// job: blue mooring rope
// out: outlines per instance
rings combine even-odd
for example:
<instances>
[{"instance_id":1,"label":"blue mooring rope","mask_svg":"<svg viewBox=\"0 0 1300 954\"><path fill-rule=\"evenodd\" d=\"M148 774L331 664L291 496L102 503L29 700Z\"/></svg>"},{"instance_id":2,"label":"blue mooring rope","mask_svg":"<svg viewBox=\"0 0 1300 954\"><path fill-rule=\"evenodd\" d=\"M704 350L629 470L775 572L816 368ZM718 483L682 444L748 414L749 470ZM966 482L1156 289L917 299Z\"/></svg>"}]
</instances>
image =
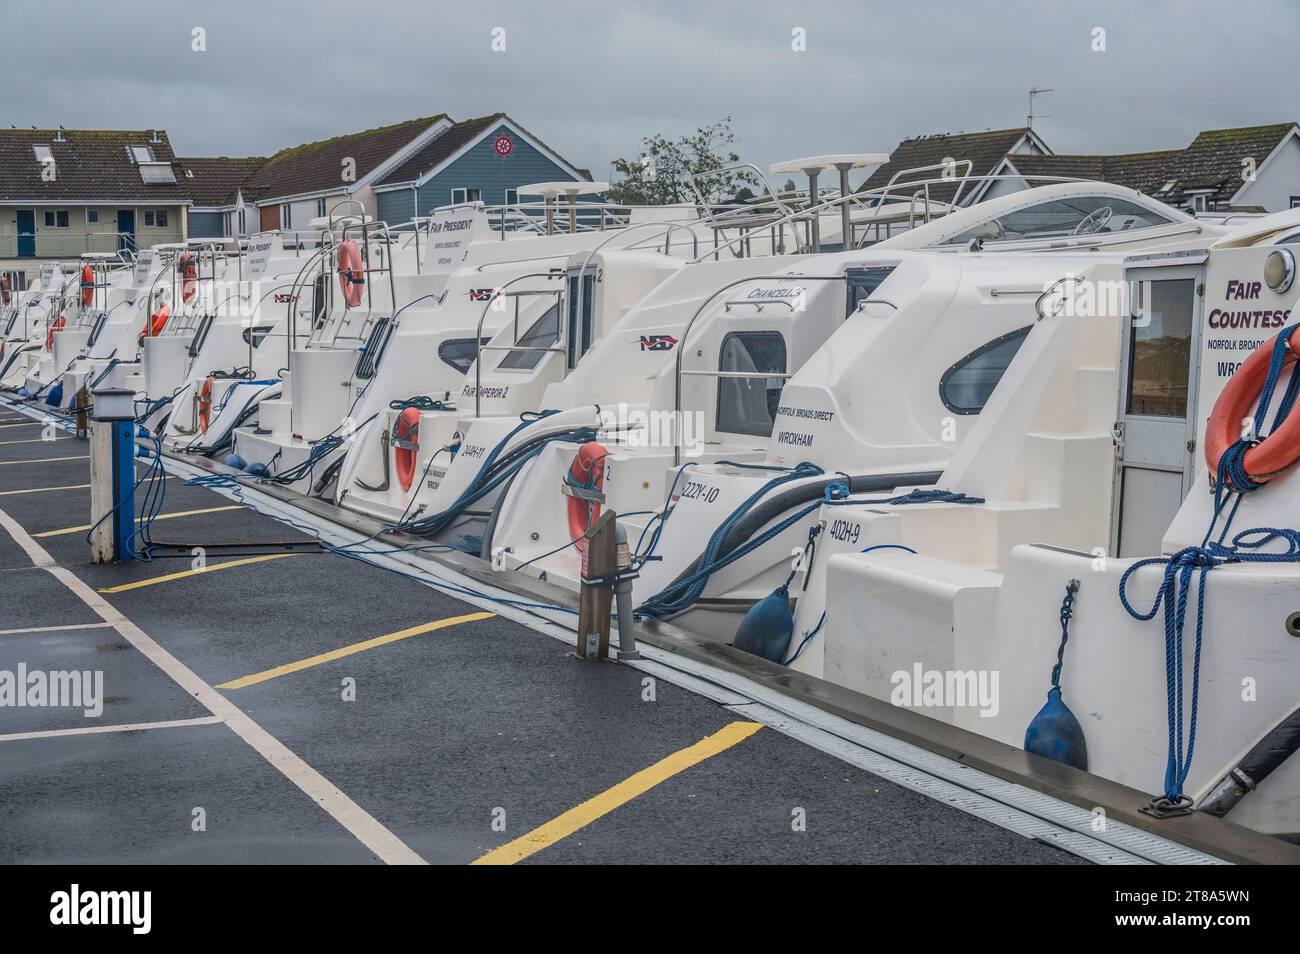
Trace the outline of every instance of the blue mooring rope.
<instances>
[{"instance_id":1,"label":"blue mooring rope","mask_svg":"<svg viewBox=\"0 0 1300 954\"><path fill-rule=\"evenodd\" d=\"M1212 519L1200 545L1182 548L1171 556L1140 559L1126 569L1119 583L1119 598L1124 608L1135 620L1151 621L1163 605L1164 613L1168 746L1163 796L1153 800L1153 808L1171 812L1189 809L1193 800L1182 791L1191 768L1196 743L1201 658L1203 649L1207 573L1226 563L1255 562L1267 563L1300 562L1300 531L1282 528L1253 528L1236 533L1229 542L1224 543L1243 496L1262 487L1244 468L1245 453L1263 439L1264 420L1282 372L1290 338L1300 324L1284 328L1274 341L1268 373L1259 399L1250 436L1242 437L1226 449L1217 465ZM1128 581L1138 569L1153 565L1164 565L1163 578L1149 612L1135 610L1127 596ZM1184 638L1187 607L1194 575L1198 588L1190 699L1185 699ZM1293 409L1300 391L1300 372L1293 372L1270 429L1275 430ZM1278 539L1287 542L1286 552L1259 552L1261 548ZM1210 540L1226 508L1227 515L1217 539Z\"/></svg>"}]
</instances>

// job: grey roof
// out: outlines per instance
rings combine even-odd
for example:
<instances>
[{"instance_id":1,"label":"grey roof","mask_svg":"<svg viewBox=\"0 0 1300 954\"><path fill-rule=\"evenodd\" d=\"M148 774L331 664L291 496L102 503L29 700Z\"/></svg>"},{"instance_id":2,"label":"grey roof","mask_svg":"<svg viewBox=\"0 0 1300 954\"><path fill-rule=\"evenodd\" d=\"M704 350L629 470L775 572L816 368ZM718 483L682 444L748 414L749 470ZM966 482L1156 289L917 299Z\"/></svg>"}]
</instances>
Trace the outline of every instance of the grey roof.
<instances>
[{"instance_id":1,"label":"grey roof","mask_svg":"<svg viewBox=\"0 0 1300 954\"><path fill-rule=\"evenodd\" d=\"M884 187L897 172L915 168L939 165L948 159L972 161L971 177L977 177L991 173L998 164L1030 131L1026 126L1018 128L970 133L944 134L911 138L902 141L893 151L888 162L874 170L864 183L861 189L866 190ZM951 201L957 186L938 185L930 188L931 197L940 201ZM908 178L940 178L939 171L933 171Z\"/></svg>"}]
</instances>

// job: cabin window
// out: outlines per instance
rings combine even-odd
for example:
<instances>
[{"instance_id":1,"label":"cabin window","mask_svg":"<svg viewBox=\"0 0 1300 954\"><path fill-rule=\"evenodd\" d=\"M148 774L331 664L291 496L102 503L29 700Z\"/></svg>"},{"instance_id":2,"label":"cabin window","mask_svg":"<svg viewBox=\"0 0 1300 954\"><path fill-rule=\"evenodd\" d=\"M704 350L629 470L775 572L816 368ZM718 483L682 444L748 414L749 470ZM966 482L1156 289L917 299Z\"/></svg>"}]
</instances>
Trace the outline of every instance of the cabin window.
<instances>
[{"instance_id":1,"label":"cabin window","mask_svg":"<svg viewBox=\"0 0 1300 954\"><path fill-rule=\"evenodd\" d=\"M846 269L847 300L846 307L846 317L854 314L862 303L870 298L887 277L894 271L895 266L875 266L871 267L853 268Z\"/></svg>"},{"instance_id":2,"label":"cabin window","mask_svg":"<svg viewBox=\"0 0 1300 954\"><path fill-rule=\"evenodd\" d=\"M1139 320L1132 323L1129 360L1128 414L1180 418L1186 417L1196 282L1191 279L1169 279L1149 281L1145 293L1149 300Z\"/></svg>"},{"instance_id":3,"label":"cabin window","mask_svg":"<svg viewBox=\"0 0 1300 954\"><path fill-rule=\"evenodd\" d=\"M476 358L478 350L474 338L464 338L462 339L452 339L442 342L438 349L438 357L445 363L463 374L467 373ZM484 346L492 339L485 337L480 340Z\"/></svg>"},{"instance_id":4,"label":"cabin window","mask_svg":"<svg viewBox=\"0 0 1300 954\"><path fill-rule=\"evenodd\" d=\"M44 210L44 227L52 229L66 229L70 227L68 210Z\"/></svg>"},{"instance_id":5,"label":"cabin window","mask_svg":"<svg viewBox=\"0 0 1300 954\"><path fill-rule=\"evenodd\" d=\"M787 367L786 345L782 333L774 331L731 332L723 339L719 356L719 371L754 374L754 377L722 377L718 379L716 422L716 431L765 437L770 436L785 377L768 377L763 375L784 375Z\"/></svg>"},{"instance_id":6,"label":"cabin window","mask_svg":"<svg viewBox=\"0 0 1300 954\"><path fill-rule=\"evenodd\" d=\"M566 345L567 353L567 368L572 369L591 346L594 334L595 273L589 269L582 275L582 290L579 296L578 269L567 275L567 289L568 333ZM578 314L579 302L581 296L581 315Z\"/></svg>"},{"instance_id":7,"label":"cabin window","mask_svg":"<svg viewBox=\"0 0 1300 954\"><path fill-rule=\"evenodd\" d=\"M993 220L980 223L948 239L945 245L965 245L974 240L995 241L1014 241L1071 237L1075 235L1101 234L1105 235L1169 224L1171 219L1153 210L1118 197L1093 195L1071 197L1046 201L1011 211Z\"/></svg>"},{"instance_id":8,"label":"cabin window","mask_svg":"<svg viewBox=\"0 0 1300 954\"><path fill-rule=\"evenodd\" d=\"M966 415L978 414L986 404L1031 329L1025 327L990 341L961 359L942 375L939 385L940 398L945 406L954 413Z\"/></svg>"},{"instance_id":9,"label":"cabin window","mask_svg":"<svg viewBox=\"0 0 1300 954\"><path fill-rule=\"evenodd\" d=\"M559 338L559 305L557 301L541 317L533 323L515 343L526 348L543 348L555 346ZM533 370L547 352L540 351L512 350L504 356L497 367L503 370Z\"/></svg>"}]
</instances>

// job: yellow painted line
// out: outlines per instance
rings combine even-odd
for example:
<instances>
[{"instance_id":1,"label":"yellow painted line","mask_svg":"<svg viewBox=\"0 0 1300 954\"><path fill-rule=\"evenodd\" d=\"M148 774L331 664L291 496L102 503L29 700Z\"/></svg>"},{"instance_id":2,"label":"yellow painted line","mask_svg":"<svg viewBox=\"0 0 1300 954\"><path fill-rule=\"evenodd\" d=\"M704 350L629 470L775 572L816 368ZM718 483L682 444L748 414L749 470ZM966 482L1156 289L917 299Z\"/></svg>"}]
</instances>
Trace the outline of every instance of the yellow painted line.
<instances>
[{"instance_id":1,"label":"yellow painted line","mask_svg":"<svg viewBox=\"0 0 1300 954\"><path fill-rule=\"evenodd\" d=\"M465 623L494 617L496 613L484 611L440 620L420 625L363 641L214 686L218 689L239 689L278 677L411 637Z\"/></svg>"},{"instance_id":2,"label":"yellow painted line","mask_svg":"<svg viewBox=\"0 0 1300 954\"><path fill-rule=\"evenodd\" d=\"M36 463L66 461L71 460L85 460L89 459L89 455L68 455L68 456L34 459L30 459L6 461L0 461L0 466L9 465L32 464Z\"/></svg>"},{"instance_id":3,"label":"yellow painted line","mask_svg":"<svg viewBox=\"0 0 1300 954\"><path fill-rule=\"evenodd\" d=\"M204 514L227 511L245 509L240 504L162 514L152 518L156 521L172 519ZM92 524L77 526L31 534L35 538L44 538L65 535L79 532L90 531ZM143 518L137 518L137 523L142 522Z\"/></svg>"},{"instance_id":4,"label":"yellow painted line","mask_svg":"<svg viewBox=\"0 0 1300 954\"><path fill-rule=\"evenodd\" d=\"M19 490L0 491L0 496L20 495L43 492L67 490L80 489L87 489L92 485L88 484L82 484L78 485L73 485L49 487L34 488Z\"/></svg>"},{"instance_id":5,"label":"yellow painted line","mask_svg":"<svg viewBox=\"0 0 1300 954\"><path fill-rule=\"evenodd\" d=\"M273 560L302 555L302 553L279 553L231 560L216 564L210 564L202 568L173 573L111 587L98 589L100 593L118 593L226 569Z\"/></svg>"},{"instance_id":6,"label":"yellow painted line","mask_svg":"<svg viewBox=\"0 0 1300 954\"><path fill-rule=\"evenodd\" d=\"M691 746L676 752L526 834L491 851L474 861L475 865L509 865L522 860L565 838L666 780L695 765L734 746L762 728L760 723L736 721Z\"/></svg>"}]
</instances>

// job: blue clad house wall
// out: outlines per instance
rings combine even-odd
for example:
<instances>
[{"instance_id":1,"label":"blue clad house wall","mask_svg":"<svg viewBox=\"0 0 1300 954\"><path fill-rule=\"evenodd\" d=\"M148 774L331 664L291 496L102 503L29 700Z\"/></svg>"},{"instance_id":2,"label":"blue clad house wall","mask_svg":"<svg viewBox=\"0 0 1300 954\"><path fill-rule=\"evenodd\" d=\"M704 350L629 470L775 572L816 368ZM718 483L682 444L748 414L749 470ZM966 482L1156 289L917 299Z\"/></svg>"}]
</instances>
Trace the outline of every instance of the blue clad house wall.
<instances>
[{"instance_id":1,"label":"blue clad house wall","mask_svg":"<svg viewBox=\"0 0 1300 954\"><path fill-rule=\"evenodd\" d=\"M506 190L527 184L545 181L569 181L576 177L505 124L494 128L418 189L418 215L426 215L433 209L451 204L453 188L481 189L481 200L488 205L504 204ZM408 220L412 217L413 188L378 192L378 212L381 219L390 223ZM515 145L511 155L504 159L495 154L494 143L500 135L508 135Z\"/></svg>"},{"instance_id":2,"label":"blue clad house wall","mask_svg":"<svg viewBox=\"0 0 1300 954\"><path fill-rule=\"evenodd\" d=\"M377 203L377 212L379 220L392 225L410 221L414 217L413 208L413 191L410 187L396 190L376 193Z\"/></svg>"},{"instance_id":3,"label":"blue clad house wall","mask_svg":"<svg viewBox=\"0 0 1300 954\"><path fill-rule=\"evenodd\" d=\"M224 231L223 212L208 212L190 211L188 216L189 234L190 238L214 238L223 237Z\"/></svg>"}]
</instances>

